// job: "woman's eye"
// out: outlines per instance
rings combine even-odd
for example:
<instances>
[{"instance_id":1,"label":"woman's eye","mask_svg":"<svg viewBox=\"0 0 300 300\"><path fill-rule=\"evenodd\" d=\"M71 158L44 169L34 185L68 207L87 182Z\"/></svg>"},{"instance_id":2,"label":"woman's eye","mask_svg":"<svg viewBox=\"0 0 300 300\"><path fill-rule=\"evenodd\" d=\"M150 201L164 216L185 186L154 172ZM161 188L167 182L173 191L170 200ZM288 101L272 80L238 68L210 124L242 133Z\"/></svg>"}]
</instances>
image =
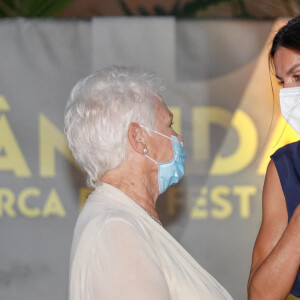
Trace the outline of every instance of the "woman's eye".
<instances>
[{"instance_id":1,"label":"woman's eye","mask_svg":"<svg viewBox=\"0 0 300 300\"><path fill-rule=\"evenodd\" d=\"M294 77L296 80L300 80L300 75L294 75Z\"/></svg>"}]
</instances>

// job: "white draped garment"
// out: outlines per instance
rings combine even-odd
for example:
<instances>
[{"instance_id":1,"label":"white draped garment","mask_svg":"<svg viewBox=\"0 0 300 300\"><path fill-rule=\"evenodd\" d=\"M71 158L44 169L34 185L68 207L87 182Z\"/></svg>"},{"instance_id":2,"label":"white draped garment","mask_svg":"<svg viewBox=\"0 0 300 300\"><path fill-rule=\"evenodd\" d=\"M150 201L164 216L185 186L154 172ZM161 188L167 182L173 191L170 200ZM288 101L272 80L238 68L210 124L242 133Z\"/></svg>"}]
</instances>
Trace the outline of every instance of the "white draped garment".
<instances>
[{"instance_id":1,"label":"white draped garment","mask_svg":"<svg viewBox=\"0 0 300 300\"><path fill-rule=\"evenodd\" d=\"M172 236L143 210L139 205L118 189L102 182L88 198L78 218L74 233L70 263L69 300L197 300L209 300L232 299L228 292L206 271L202 268Z\"/></svg>"}]
</instances>

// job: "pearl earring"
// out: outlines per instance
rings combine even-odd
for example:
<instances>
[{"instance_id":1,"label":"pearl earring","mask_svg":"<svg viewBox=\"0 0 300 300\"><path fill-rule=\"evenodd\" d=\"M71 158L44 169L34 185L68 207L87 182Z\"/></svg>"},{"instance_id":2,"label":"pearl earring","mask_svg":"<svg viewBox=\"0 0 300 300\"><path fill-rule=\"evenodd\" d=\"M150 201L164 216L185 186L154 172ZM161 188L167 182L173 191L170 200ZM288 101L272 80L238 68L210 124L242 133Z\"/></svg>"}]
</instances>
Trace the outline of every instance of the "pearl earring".
<instances>
[{"instance_id":1,"label":"pearl earring","mask_svg":"<svg viewBox=\"0 0 300 300\"><path fill-rule=\"evenodd\" d=\"M148 149L146 148L144 148L143 152L144 150L144 154L147 154L148 153Z\"/></svg>"}]
</instances>

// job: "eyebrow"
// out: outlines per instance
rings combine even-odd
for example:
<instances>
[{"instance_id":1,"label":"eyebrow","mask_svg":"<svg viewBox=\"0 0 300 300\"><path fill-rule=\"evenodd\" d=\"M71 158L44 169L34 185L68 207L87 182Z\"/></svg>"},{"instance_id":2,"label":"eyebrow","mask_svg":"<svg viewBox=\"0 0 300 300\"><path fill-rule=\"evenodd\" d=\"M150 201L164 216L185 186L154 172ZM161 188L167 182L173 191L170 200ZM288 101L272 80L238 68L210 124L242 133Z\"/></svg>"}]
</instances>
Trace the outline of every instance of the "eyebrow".
<instances>
[{"instance_id":1,"label":"eyebrow","mask_svg":"<svg viewBox=\"0 0 300 300\"><path fill-rule=\"evenodd\" d=\"M291 74L296 68L300 66L300 64L296 64L294 65L288 70L287 75ZM277 74L275 74L276 78L279 78L277 79L282 80L282 78Z\"/></svg>"},{"instance_id":2,"label":"eyebrow","mask_svg":"<svg viewBox=\"0 0 300 300\"><path fill-rule=\"evenodd\" d=\"M287 75L291 74L299 65L300 67L300 64L295 64L295 65L291 67L287 73Z\"/></svg>"}]
</instances>

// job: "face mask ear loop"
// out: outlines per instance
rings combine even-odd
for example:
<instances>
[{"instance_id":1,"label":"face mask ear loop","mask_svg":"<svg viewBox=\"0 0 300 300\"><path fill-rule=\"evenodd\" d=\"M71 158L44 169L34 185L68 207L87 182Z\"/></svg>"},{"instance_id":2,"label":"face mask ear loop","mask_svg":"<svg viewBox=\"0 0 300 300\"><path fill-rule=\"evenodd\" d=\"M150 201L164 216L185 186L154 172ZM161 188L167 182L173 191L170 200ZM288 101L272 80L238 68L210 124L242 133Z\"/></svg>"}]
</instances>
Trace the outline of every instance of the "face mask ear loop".
<instances>
[{"instance_id":1,"label":"face mask ear loop","mask_svg":"<svg viewBox=\"0 0 300 300\"><path fill-rule=\"evenodd\" d=\"M146 157L158 165L158 162L157 162L149 156L147 155L144 156Z\"/></svg>"},{"instance_id":2,"label":"face mask ear loop","mask_svg":"<svg viewBox=\"0 0 300 300\"><path fill-rule=\"evenodd\" d=\"M151 131L162 136L171 140L173 139L157 131L151 130L149 131Z\"/></svg>"},{"instance_id":3,"label":"face mask ear loop","mask_svg":"<svg viewBox=\"0 0 300 300\"><path fill-rule=\"evenodd\" d=\"M159 132L148 128L142 125L140 125L141 127L148 130L152 132L160 135L171 140L173 139Z\"/></svg>"}]
</instances>

